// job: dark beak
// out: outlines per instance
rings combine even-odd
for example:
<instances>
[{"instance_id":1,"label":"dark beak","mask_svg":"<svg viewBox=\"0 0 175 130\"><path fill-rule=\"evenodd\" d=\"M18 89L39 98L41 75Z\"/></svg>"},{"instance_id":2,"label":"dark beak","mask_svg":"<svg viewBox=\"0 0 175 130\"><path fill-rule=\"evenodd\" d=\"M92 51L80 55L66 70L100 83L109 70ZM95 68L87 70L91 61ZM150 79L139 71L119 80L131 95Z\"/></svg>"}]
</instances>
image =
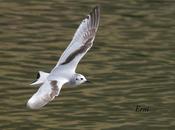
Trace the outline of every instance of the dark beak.
<instances>
[{"instance_id":1,"label":"dark beak","mask_svg":"<svg viewBox=\"0 0 175 130\"><path fill-rule=\"evenodd\" d=\"M91 81L87 80L86 83L91 83Z\"/></svg>"}]
</instances>

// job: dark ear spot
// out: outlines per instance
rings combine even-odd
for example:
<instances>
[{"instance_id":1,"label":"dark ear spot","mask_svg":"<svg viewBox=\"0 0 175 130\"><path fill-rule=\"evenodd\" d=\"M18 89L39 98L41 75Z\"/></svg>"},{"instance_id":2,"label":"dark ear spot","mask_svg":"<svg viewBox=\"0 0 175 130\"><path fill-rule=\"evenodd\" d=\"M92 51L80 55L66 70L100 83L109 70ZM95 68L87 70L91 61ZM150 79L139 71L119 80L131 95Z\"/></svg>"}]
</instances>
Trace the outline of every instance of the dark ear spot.
<instances>
[{"instance_id":1,"label":"dark ear spot","mask_svg":"<svg viewBox=\"0 0 175 130\"><path fill-rule=\"evenodd\" d=\"M78 80L78 78L75 79Z\"/></svg>"}]
</instances>

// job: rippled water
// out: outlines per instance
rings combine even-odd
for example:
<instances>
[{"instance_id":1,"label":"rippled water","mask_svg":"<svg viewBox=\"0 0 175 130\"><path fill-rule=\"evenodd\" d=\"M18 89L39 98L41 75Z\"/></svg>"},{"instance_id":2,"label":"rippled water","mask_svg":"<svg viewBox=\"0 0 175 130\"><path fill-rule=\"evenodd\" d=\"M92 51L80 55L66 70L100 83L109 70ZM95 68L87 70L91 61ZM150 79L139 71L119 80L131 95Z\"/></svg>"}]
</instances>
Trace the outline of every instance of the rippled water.
<instances>
[{"instance_id":1,"label":"rippled water","mask_svg":"<svg viewBox=\"0 0 175 130\"><path fill-rule=\"evenodd\" d=\"M175 46L175 2L171 0L100 0L95 2L91 0L77 2L64 0L32 0L28 1L22 0L0 0L0 96L1 100L0 109L0 130L29 130L33 129L38 130L92 130L104 130L129 129L138 130L142 129L146 130L149 129L156 130L175 129ZM100 26L93 47L80 63L77 71L87 76L92 82L92 84L85 84L73 89L62 89L61 95L45 107L40 110L34 111L26 108L25 104L29 97L38 89L29 85L34 79L38 70L49 72L54 66L62 53L69 43L82 18L97 4L101 6L101 17ZM136 112L136 105L144 107L149 107L149 112Z\"/></svg>"}]
</instances>

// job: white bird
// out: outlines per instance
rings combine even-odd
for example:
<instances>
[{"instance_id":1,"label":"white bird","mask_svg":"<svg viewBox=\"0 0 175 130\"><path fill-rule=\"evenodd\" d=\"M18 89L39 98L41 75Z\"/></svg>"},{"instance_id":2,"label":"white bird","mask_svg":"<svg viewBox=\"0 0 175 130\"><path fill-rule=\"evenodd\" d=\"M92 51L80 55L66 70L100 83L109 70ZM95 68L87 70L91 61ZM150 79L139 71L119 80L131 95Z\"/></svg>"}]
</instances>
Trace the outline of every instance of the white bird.
<instances>
[{"instance_id":1,"label":"white bird","mask_svg":"<svg viewBox=\"0 0 175 130\"><path fill-rule=\"evenodd\" d=\"M46 73L41 71L40 70L37 76L37 81L31 84L32 85L41 85L41 86L35 94L28 100L27 105L30 109L38 109L42 107L55 98L55 96L58 96L63 85L73 86L77 86L85 82L87 82L87 79L81 74L76 73L75 71L79 62L81 59L91 47L92 47L99 24L100 18L100 9L97 5L89 14L86 18L83 19L74 36L71 42L64 52L61 56L58 62L55 67L54 67L50 73Z\"/></svg>"}]
</instances>

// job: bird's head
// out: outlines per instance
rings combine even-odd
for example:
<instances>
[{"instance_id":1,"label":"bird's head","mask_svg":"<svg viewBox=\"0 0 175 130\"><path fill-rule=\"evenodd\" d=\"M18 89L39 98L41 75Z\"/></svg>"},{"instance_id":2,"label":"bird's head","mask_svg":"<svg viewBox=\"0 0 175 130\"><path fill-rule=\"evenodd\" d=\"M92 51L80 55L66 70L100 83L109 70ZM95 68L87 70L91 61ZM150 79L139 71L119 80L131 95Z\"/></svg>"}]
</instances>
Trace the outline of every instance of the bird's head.
<instances>
[{"instance_id":1,"label":"bird's head","mask_svg":"<svg viewBox=\"0 0 175 130\"><path fill-rule=\"evenodd\" d=\"M90 82L85 78L86 77L81 74L75 74L74 79L75 84L78 85L83 84L81 83Z\"/></svg>"}]
</instances>

